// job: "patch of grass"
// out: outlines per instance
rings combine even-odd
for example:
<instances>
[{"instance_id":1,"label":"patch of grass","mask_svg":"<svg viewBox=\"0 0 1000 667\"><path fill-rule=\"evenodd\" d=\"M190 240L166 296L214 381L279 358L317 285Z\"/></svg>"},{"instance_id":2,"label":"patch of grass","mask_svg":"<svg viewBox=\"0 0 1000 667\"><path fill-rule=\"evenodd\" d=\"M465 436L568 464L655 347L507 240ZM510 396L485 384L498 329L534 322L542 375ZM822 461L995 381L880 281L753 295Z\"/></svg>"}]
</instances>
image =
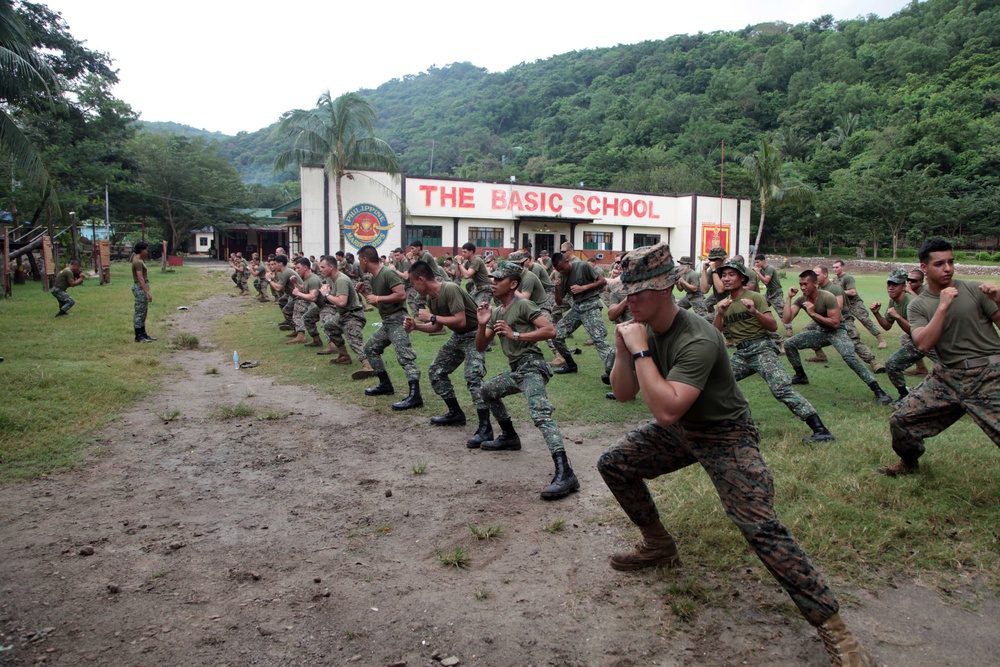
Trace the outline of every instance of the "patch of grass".
<instances>
[{"instance_id":1,"label":"patch of grass","mask_svg":"<svg viewBox=\"0 0 1000 667\"><path fill-rule=\"evenodd\" d=\"M158 418L167 423L172 421L181 415L181 411L178 409L173 409L155 413Z\"/></svg>"},{"instance_id":2,"label":"patch of grass","mask_svg":"<svg viewBox=\"0 0 1000 667\"><path fill-rule=\"evenodd\" d=\"M170 345L177 349L193 350L198 348L200 344L198 338L192 334L186 333L179 333L170 340Z\"/></svg>"},{"instance_id":3,"label":"patch of grass","mask_svg":"<svg viewBox=\"0 0 1000 667\"><path fill-rule=\"evenodd\" d=\"M348 538L368 536L388 535L392 532L393 528L391 523L387 521L381 521L369 524L353 529L346 534Z\"/></svg>"},{"instance_id":4,"label":"patch of grass","mask_svg":"<svg viewBox=\"0 0 1000 667\"><path fill-rule=\"evenodd\" d=\"M498 525L495 526L479 527L473 524L468 524L468 527L473 535L476 539L486 541L498 537L502 532L502 527Z\"/></svg>"},{"instance_id":5,"label":"patch of grass","mask_svg":"<svg viewBox=\"0 0 1000 667\"><path fill-rule=\"evenodd\" d=\"M221 419L245 418L255 415L255 408L245 403L242 402L234 404L225 404L218 407L217 411Z\"/></svg>"},{"instance_id":6,"label":"patch of grass","mask_svg":"<svg viewBox=\"0 0 1000 667\"><path fill-rule=\"evenodd\" d=\"M544 530L550 533L555 533L563 530L566 524L565 520L561 519L556 519L551 522L544 527Z\"/></svg>"},{"instance_id":7,"label":"patch of grass","mask_svg":"<svg viewBox=\"0 0 1000 667\"><path fill-rule=\"evenodd\" d=\"M447 567L453 567L457 569L463 569L471 562L471 558L465 553L461 547L456 547L452 552L440 553L437 557L440 563Z\"/></svg>"},{"instance_id":8,"label":"patch of grass","mask_svg":"<svg viewBox=\"0 0 1000 667\"><path fill-rule=\"evenodd\" d=\"M165 577L167 573L165 570L155 570L151 572L150 579L155 581L156 580Z\"/></svg>"},{"instance_id":9,"label":"patch of grass","mask_svg":"<svg viewBox=\"0 0 1000 667\"><path fill-rule=\"evenodd\" d=\"M263 420L279 420L287 418L291 413L287 411L272 409L268 409L257 416L258 419Z\"/></svg>"},{"instance_id":10,"label":"patch of grass","mask_svg":"<svg viewBox=\"0 0 1000 667\"><path fill-rule=\"evenodd\" d=\"M411 468L411 472L415 475L422 475L426 473L427 467L427 463L420 463L418 464L414 464Z\"/></svg>"},{"instance_id":11,"label":"patch of grass","mask_svg":"<svg viewBox=\"0 0 1000 667\"><path fill-rule=\"evenodd\" d=\"M211 367L206 369L204 374L207 375L218 375L219 371L217 367Z\"/></svg>"},{"instance_id":12,"label":"patch of grass","mask_svg":"<svg viewBox=\"0 0 1000 667\"><path fill-rule=\"evenodd\" d=\"M474 592L474 596L476 600L481 601L489 599L491 595L490 591L484 589L480 589Z\"/></svg>"}]
</instances>

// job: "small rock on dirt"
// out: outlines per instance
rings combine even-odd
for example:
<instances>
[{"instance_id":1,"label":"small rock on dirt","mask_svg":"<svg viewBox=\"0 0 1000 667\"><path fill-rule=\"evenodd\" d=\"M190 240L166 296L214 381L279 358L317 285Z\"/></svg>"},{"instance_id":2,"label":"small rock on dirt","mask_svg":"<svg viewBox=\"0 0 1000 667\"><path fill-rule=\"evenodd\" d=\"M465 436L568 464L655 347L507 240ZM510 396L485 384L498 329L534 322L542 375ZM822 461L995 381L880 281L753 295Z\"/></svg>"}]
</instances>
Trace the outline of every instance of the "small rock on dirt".
<instances>
[{"instance_id":1,"label":"small rock on dirt","mask_svg":"<svg viewBox=\"0 0 1000 667\"><path fill-rule=\"evenodd\" d=\"M446 658L441 661L441 665L444 667L455 667L460 664L460 659L455 656L451 656Z\"/></svg>"},{"instance_id":2,"label":"small rock on dirt","mask_svg":"<svg viewBox=\"0 0 1000 667\"><path fill-rule=\"evenodd\" d=\"M108 592L112 594L117 594L120 590L119 585L113 582L109 582L106 586Z\"/></svg>"},{"instance_id":3,"label":"small rock on dirt","mask_svg":"<svg viewBox=\"0 0 1000 667\"><path fill-rule=\"evenodd\" d=\"M186 546L184 542L178 541L174 541L169 544L169 548L173 550L177 550L182 548Z\"/></svg>"},{"instance_id":4,"label":"small rock on dirt","mask_svg":"<svg viewBox=\"0 0 1000 667\"><path fill-rule=\"evenodd\" d=\"M82 556L92 556L95 552L93 546L85 545L78 550L78 554Z\"/></svg>"},{"instance_id":5,"label":"small rock on dirt","mask_svg":"<svg viewBox=\"0 0 1000 667\"><path fill-rule=\"evenodd\" d=\"M385 497L387 497L387 498L392 496L392 490L390 489L386 489L385 493Z\"/></svg>"}]
</instances>

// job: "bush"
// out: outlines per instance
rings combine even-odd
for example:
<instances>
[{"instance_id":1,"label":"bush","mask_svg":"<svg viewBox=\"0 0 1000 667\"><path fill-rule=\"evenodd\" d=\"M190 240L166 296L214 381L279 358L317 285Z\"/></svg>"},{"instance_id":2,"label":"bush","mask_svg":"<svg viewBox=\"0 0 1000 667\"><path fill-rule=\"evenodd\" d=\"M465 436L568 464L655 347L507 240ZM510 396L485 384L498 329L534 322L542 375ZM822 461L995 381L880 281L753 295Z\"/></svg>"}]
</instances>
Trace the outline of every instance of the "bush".
<instances>
[{"instance_id":1,"label":"bush","mask_svg":"<svg viewBox=\"0 0 1000 667\"><path fill-rule=\"evenodd\" d=\"M963 261L967 260L967 253L964 251L956 251L952 254L954 254L954 261Z\"/></svg>"},{"instance_id":2,"label":"bush","mask_svg":"<svg viewBox=\"0 0 1000 667\"><path fill-rule=\"evenodd\" d=\"M992 261L992 255L988 252L978 252L974 258L978 261Z\"/></svg>"},{"instance_id":3,"label":"bush","mask_svg":"<svg viewBox=\"0 0 1000 667\"><path fill-rule=\"evenodd\" d=\"M992 261L996 262L1000 262L1000 252L998 252L994 254L992 258Z\"/></svg>"}]
</instances>

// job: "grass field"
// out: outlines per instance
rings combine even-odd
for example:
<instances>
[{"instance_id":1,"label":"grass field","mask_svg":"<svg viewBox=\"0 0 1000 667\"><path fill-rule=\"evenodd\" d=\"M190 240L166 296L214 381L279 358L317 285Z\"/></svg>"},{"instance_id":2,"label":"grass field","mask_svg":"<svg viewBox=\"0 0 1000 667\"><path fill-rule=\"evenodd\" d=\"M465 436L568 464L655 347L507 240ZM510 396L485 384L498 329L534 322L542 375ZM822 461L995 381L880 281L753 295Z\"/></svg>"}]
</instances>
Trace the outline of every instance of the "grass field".
<instances>
[{"instance_id":1,"label":"grass field","mask_svg":"<svg viewBox=\"0 0 1000 667\"><path fill-rule=\"evenodd\" d=\"M810 430L772 397L760 378L747 378L740 384L762 429L762 451L776 478L778 512L808 550L829 572L861 585L876 584L897 575L927 574L944 587L973 576L995 591L1000 590L1000 468L997 448L967 417L930 442L919 476L891 480L873 473L876 465L893 462L887 421L892 408L882 407L830 347L828 367L809 364L810 385L800 388L838 439L834 444L806 445L800 441ZM14 299L0 300L0 355L8 358L0 367L0 481L39 476L85 462L92 435L128 405L148 395L171 368L166 339L184 332L166 330L158 319L214 290L233 290L225 273L204 274L197 268L181 267L174 273L151 272L155 299L147 329L162 342L143 346L132 343L130 279L125 266L114 267L112 285L99 287L94 279L71 291L78 304L69 317L53 319L58 304L36 284L16 287ZM350 368L335 367L302 346L284 346L277 307L245 299L238 314L218 321L215 340L225 350L238 349L243 360L257 360L282 382L314 386L317 398L386 409L393 399L364 397L362 389L372 383L349 381ZM707 476L693 467L651 483L668 527L691 547L690 559L727 572L755 559L725 515ZM595 432L618 434L649 416L642 400L621 404L605 400L597 354L585 346L579 375L553 378L548 390L560 424L594 425ZM424 400L431 414L443 413L443 404L432 392L425 373L443 338L417 334L412 337L423 375ZM884 276L856 276L864 301L886 301ZM389 349L386 363L396 387L405 387L405 378ZM507 401L516 422L526 422L525 402L514 396ZM898 330L885 334L890 349L874 351L882 362L900 345ZM474 413L459 370L453 377L464 410ZM507 366L499 350L486 356L490 375ZM573 342L581 345L587 334L580 328ZM795 322L797 330L807 322L803 312ZM875 340L865 331L861 337L874 348ZM879 383L895 397L883 374Z\"/></svg>"}]
</instances>

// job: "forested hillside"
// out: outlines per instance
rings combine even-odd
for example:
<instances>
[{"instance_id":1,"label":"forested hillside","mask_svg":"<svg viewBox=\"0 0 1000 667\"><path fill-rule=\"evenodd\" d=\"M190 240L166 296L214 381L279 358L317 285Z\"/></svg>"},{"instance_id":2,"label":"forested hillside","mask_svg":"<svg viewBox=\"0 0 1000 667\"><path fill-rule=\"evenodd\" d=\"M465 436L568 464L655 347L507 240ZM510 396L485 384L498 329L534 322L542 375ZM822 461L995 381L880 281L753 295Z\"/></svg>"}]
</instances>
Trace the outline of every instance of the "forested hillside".
<instances>
[{"instance_id":1,"label":"forested hillside","mask_svg":"<svg viewBox=\"0 0 1000 667\"><path fill-rule=\"evenodd\" d=\"M497 181L515 175L518 180L672 193L720 191L721 142L725 141L725 194L759 198L740 162L745 154L759 154L762 140L776 148L785 164L783 177L813 186L818 196L767 208L764 246L799 243L834 244L912 242L933 231L991 247L998 244L1000 103L1000 4L995 0L931 0L913 4L891 17L838 20L826 15L806 24L765 23L738 31L676 36L638 44L572 52L493 74L466 62L433 69L362 92L379 114L379 135L393 146L406 173L446 175ZM270 161L285 144L270 137L270 128L221 141L222 151L250 181L268 179Z\"/></svg>"}]
</instances>

